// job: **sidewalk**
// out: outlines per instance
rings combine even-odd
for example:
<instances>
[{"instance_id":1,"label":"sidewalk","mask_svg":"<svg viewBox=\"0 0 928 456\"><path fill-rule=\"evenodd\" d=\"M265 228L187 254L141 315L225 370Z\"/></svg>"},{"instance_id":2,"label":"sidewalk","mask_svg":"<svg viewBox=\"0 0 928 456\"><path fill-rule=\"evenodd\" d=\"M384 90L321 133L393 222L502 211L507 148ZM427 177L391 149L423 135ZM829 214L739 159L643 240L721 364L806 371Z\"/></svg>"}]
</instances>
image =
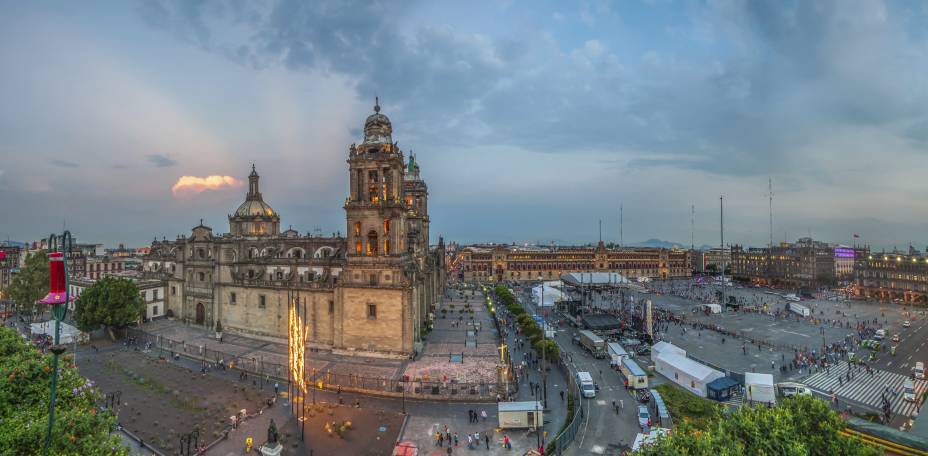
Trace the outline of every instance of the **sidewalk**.
<instances>
[{"instance_id":1,"label":"sidewalk","mask_svg":"<svg viewBox=\"0 0 928 456\"><path fill-rule=\"evenodd\" d=\"M417 443L420 449L420 455L437 456L447 455L447 443L440 447L436 445L434 437L436 432L444 432L446 426L452 434L458 433L458 446L453 448L453 454L469 451L478 451L483 454L494 455L506 455L521 454L529 449L538 447L538 434L524 429L515 429L496 432L498 421L497 402L489 402L464 404L436 403L411 415L402 438ZM543 414L545 423L543 430L548 432L548 438L552 439L560 430L565 420L566 401L561 401L559 392L567 388L567 381L557 368L552 368L548 375L548 391L549 409ZM468 297L468 301L475 310L475 315L486 315L479 320L484 322L478 336L478 348L482 343L493 349L492 355L488 349L482 356L487 358L481 361L489 363L491 355L494 366L498 358L499 337L491 316L486 308L485 299L479 292L473 297ZM536 400L529 388L529 382L540 382L540 372L528 369L513 400L522 401ZM462 329L440 319L429 339L443 341L454 339ZM524 356L516 341L516 336L509 334L505 342L510 349L513 363L521 362ZM481 440L480 445L473 450L467 449L467 436L479 431ZM481 417L475 424L469 421L469 409L479 414L484 411L488 414L485 422ZM506 450L503 446L503 436L509 436L513 450ZM463 298L456 295L451 301L459 308ZM491 438L488 447L485 436L489 431Z\"/></svg>"}]
</instances>

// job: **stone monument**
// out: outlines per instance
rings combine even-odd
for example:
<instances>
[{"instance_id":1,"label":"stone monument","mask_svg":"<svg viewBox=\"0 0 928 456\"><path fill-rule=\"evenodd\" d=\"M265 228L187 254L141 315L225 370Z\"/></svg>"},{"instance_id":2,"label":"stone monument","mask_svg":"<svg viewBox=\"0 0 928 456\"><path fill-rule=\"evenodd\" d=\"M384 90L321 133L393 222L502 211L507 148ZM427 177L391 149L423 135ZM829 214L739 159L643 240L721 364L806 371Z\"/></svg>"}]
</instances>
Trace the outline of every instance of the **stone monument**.
<instances>
[{"instance_id":1,"label":"stone monument","mask_svg":"<svg viewBox=\"0 0 928 456\"><path fill-rule=\"evenodd\" d=\"M283 447L280 443L278 431L275 423L273 419L271 419L267 434L267 440L260 449L261 456L278 456L281 454Z\"/></svg>"}]
</instances>

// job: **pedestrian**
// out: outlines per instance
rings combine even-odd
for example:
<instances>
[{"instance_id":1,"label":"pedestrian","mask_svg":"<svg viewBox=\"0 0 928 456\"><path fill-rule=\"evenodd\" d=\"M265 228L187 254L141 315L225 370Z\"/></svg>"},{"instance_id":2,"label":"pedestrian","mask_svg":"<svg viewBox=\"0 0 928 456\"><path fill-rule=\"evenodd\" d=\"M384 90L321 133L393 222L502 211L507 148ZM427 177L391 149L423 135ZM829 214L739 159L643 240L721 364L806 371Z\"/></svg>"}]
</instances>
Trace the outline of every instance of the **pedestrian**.
<instances>
[{"instance_id":1,"label":"pedestrian","mask_svg":"<svg viewBox=\"0 0 928 456\"><path fill-rule=\"evenodd\" d=\"M438 445L439 447L443 447L444 441L444 435L440 433L438 433L438 441L437 439Z\"/></svg>"},{"instance_id":2,"label":"pedestrian","mask_svg":"<svg viewBox=\"0 0 928 456\"><path fill-rule=\"evenodd\" d=\"M468 449L474 449L474 443L473 438L469 433L467 436L467 445Z\"/></svg>"},{"instance_id":3,"label":"pedestrian","mask_svg":"<svg viewBox=\"0 0 928 456\"><path fill-rule=\"evenodd\" d=\"M469 422L469 423L473 423L473 411L474 410L470 409L468 410Z\"/></svg>"},{"instance_id":4,"label":"pedestrian","mask_svg":"<svg viewBox=\"0 0 928 456\"><path fill-rule=\"evenodd\" d=\"M622 399L619 400L620 408L620 409L624 411L624 400Z\"/></svg>"},{"instance_id":5,"label":"pedestrian","mask_svg":"<svg viewBox=\"0 0 928 456\"><path fill-rule=\"evenodd\" d=\"M560 397L562 401L564 401L565 395L565 393L562 389L560 392Z\"/></svg>"},{"instance_id":6,"label":"pedestrian","mask_svg":"<svg viewBox=\"0 0 928 456\"><path fill-rule=\"evenodd\" d=\"M276 381L274 385L275 396L278 396L279 394L279 385Z\"/></svg>"},{"instance_id":7,"label":"pedestrian","mask_svg":"<svg viewBox=\"0 0 928 456\"><path fill-rule=\"evenodd\" d=\"M440 432L436 432L434 436L434 446L441 446L440 442L441 440L441 434Z\"/></svg>"},{"instance_id":8,"label":"pedestrian","mask_svg":"<svg viewBox=\"0 0 928 456\"><path fill-rule=\"evenodd\" d=\"M485 424L487 418L487 414L485 410L481 410L481 414L482 420Z\"/></svg>"},{"instance_id":9,"label":"pedestrian","mask_svg":"<svg viewBox=\"0 0 928 456\"><path fill-rule=\"evenodd\" d=\"M508 435L504 435L504 440L503 438L504 443L504 447L508 450L511 450L512 446L509 438Z\"/></svg>"},{"instance_id":10,"label":"pedestrian","mask_svg":"<svg viewBox=\"0 0 928 456\"><path fill-rule=\"evenodd\" d=\"M489 434L490 433L486 433L485 436L486 449L489 450L490 439Z\"/></svg>"},{"instance_id":11,"label":"pedestrian","mask_svg":"<svg viewBox=\"0 0 928 456\"><path fill-rule=\"evenodd\" d=\"M449 456L452 455L453 450L451 446L449 444L449 447L447 449L447 453Z\"/></svg>"},{"instance_id":12,"label":"pedestrian","mask_svg":"<svg viewBox=\"0 0 928 456\"><path fill-rule=\"evenodd\" d=\"M453 438L455 448L456 447L458 446L459 442L459 437L457 432L455 432Z\"/></svg>"}]
</instances>

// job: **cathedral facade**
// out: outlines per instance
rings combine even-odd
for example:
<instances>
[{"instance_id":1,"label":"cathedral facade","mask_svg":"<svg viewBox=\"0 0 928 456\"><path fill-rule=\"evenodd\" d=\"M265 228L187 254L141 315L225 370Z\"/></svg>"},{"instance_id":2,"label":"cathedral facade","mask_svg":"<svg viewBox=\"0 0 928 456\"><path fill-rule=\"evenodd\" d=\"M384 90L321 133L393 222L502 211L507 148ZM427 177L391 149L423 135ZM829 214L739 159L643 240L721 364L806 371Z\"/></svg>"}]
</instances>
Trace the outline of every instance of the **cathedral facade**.
<instances>
[{"instance_id":1,"label":"cathedral facade","mask_svg":"<svg viewBox=\"0 0 928 456\"><path fill-rule=\"evenodd\" d=\"M276 342L287 340L288 297L297 294L306 307L307 345L339 353L376 356L407 357L418 349L432 309L442 298L446 274L443 239L434 248L429 245L428 191L412 153L407 159L392 138L392 123L380 111L379 101L365 123L363 143L349 146L347 160L350 188L344 204L347 234L328 237L300 233L291 229L281 232L280 217L265 201L259 187L260 178L253 165L245 200L229 218L229 233L218 234L201 222L188 236L154 242L143 266L145 276L164 279L167 314L188 323L214 330L219 322L223 331Z\"/></svg>"}]
</instances>

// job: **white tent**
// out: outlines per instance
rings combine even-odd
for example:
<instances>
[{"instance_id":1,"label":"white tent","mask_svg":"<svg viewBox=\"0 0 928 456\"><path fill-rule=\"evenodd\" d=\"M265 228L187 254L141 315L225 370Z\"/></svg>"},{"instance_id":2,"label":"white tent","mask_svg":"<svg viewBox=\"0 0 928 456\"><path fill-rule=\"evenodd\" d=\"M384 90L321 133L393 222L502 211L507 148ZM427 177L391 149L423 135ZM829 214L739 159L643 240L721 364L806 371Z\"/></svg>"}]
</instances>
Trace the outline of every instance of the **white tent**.
<instances>
[{"instance_id":1,"label":"white tent","mask_svg":"<svg viewBox=\"0 0 928 456\"><path fill-rule=\"evenodd\" d=\"M564 299L565 297L564 293L558 288L562 286L562 282L558 281L551 281L549 282L543 282L544 290L544 303L541 303L542 287L541 285L533 287L532 292L533 300L536 305L542 307L553 307L558 302Z\"/></svg>"},{"instance_id":2,"label":"white tent","mask_svg":"<svg viewBox=\"0 0 928 456\"><path fill-rule=\"evenodd\" d=\"M81 333L76 327L66 324L68 323L61 322L59 332L59 341L63 344L68 344L80 339ZM47 334L54 339L55 325L54 319L49 321L36 323L32 323L30 328L33 336L41 334Z\"/></svg>"},{"instance_id":3,"label":"white tent","mask_svg":"<svg viewBox=\"0 0 928 456\"><path fill-rule=\"evenodd\" d=\"M725 376L723 373L679 354L675 353L663 353L655 357L654 355L651 359L655 361L655 370L673 382L701 397L706 397L707 393L706 385L714 380Z\"/></svg>"},{"instance_id":4,"label":"white tent","mask_svg":"<svg viewBox=\"0 0 928 456\"><path fill-rule=\"evenodd\" d=\"M651 350L653 359L661 355L671 354L675 354L685 356L687 351L679 347L665 341L660 341L652 346Z\"/></svg>"}]
</instances>

